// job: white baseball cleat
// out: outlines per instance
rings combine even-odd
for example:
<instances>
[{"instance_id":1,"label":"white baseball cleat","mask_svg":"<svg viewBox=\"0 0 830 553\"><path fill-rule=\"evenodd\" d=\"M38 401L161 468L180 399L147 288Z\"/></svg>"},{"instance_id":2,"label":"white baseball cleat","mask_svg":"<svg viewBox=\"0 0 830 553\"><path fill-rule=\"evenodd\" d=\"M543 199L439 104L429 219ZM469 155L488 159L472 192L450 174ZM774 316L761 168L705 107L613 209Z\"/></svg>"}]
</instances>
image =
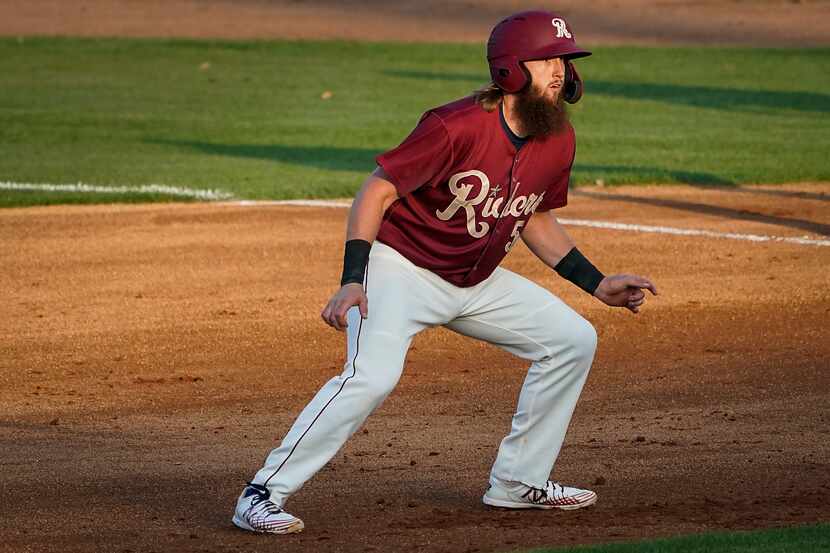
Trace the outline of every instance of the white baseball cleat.
<instances>
[{"instance_id":1,"label":"white baseball cleat","mask_svg":"<svg viewBox=\"0 0 830 553\"><path fill-rule=\"evenodd\" d=\"M483 497L483 502L487 505L498 507L518 509L524 509L528 508L574 510L593 505L597 500L597 494L593 491L564 486L552 481L548 481L545 488L535 488L519 483L499 483L490 485Z\"/></svg>"},{"instance_id":2,"label":"white baseball cleat","mask_svg":"<svg viewBox=\"0 0 830 553\"><path fill-rule=\"evenodd\" d=\"M257 484L249 483L243 491L237 503L232 521L238 528L258 533L286 534L301 532L305 526L302 520L286 512L278 505L271 500L267 488Z\"/></svg>"}]
</instances>

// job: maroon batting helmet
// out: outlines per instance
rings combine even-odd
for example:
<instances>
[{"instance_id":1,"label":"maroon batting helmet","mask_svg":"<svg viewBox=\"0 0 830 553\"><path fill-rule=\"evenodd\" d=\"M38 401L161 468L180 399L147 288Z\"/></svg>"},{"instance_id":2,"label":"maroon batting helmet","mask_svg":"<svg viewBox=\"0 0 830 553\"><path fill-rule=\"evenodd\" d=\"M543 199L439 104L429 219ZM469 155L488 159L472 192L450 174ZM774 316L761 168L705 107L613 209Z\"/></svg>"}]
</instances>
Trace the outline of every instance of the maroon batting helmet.
<instances>
[{"instance_id":1,"label":"maroon batting helmet","mask_svg":"<svg viewBox=\"0 0 830 553\"><path fill-rule=\"evenodd\" d=\"M565 19L555 13L544 11L528 11L512 15L498 23L492 31L487 46L487 57L493 81L503 90L508 93L514 93L523 89L530 81L529 75L520 62L561 56L566 62L566 80L564 88L564 99L574 104L581 96L582 90L581 80L570 60L591 55L591 53L578 46Z\"/></svg>"}]
</instances>

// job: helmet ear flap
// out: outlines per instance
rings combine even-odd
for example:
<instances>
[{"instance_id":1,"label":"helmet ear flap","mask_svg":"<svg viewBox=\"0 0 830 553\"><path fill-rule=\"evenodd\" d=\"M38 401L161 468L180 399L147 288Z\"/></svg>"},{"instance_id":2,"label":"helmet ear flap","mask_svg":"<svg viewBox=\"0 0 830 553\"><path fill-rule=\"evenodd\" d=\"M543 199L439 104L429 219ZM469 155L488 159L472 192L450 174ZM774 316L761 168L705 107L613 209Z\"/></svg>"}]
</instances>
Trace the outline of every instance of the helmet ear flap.
<instances>
[{"instance_id":1,"label":"helmet ear flap","mask_svg":"<svg viewBox=\"0 0 830 553\"><path fill-rule=\"evenodd\" d=\"M524 88L529 81L528 73L519 60L514 56L506 56L490 61L490 71L493 82L501 88L506 93L515 93Z\"/></svg>"},{"instance_id":2,"label":"helmet ear flap","mask_svg":"<svg viewBox=\"0 0 830 553\"><path fill-rule=\"evenodd\" d=\"M563 90L563 99L570 104L574 104L581 99L583 92L583 83L581 78L570 60L565 60L565 80Z\"/></svg>"}]
</instances>

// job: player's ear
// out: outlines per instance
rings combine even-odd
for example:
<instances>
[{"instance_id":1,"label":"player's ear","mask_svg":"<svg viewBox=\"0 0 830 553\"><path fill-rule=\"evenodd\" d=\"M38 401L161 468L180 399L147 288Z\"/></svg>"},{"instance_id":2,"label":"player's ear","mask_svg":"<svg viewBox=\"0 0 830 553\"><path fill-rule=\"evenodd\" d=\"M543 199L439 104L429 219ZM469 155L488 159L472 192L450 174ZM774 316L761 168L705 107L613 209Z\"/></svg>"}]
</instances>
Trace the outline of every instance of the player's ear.
<instances>
[{"instance_id":1,"label":"player's ear","mask_svg":"<svg viewBox=\"0 0 830 553\"><path fill-rule=\"evenodd\" d=\"M529 74L524 65L515 55L506 55L493 59L489 59L490 72L493 80L505 93L516 93L524 89L529 80Z\"/></svg>"},{"instance_id":2,"label":"player's ear","mask_svg":"<svg viewBox=\"0 0 830 553\"><path fill-rule=\"evenodd\" d=\"M565 80L563 90L563 99L570 104L574 104L581 99L583 92L583 84L581 78L572 62L565 58Z\"/></svg>"}]
</instances>

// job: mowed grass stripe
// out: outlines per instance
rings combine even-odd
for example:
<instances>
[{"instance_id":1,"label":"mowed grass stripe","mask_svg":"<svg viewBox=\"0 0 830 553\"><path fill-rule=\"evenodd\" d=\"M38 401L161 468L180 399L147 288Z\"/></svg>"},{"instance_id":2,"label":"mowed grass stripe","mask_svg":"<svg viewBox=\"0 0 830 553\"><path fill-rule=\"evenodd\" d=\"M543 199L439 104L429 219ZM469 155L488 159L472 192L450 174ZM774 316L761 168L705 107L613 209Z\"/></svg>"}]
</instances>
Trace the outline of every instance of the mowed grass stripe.
<instances>
[{"instance_id":1,"label":"mowed grass stripe","mask_svg":"<svg viewBox=\"0 0 830 553\"><path fill-rule=\"evenodd\" d=\"M712 533L665 539L605 545L533 550L524 553L818 553L830 550L830 525L826 524L746 532Z\"/></svg>"},{"instance_id":2,"label":"mowed grass stripe","mask_svg":"<svg viewBox=\"0 0 830 553\"><path fill-rule=\"evenodd\" d=\"M424 110L462 96L488 80L482 46L302 41L246 42L153 40L26 38L0 41L0 180L37 183L70 182L131 185L158 184L225 190L242 199L326 198L351 196L374 165L374 155L401 142ZM711 185L830 180L825 150L830 134L830 49L784 50L605 47L578 64L586 83L586 98L571 109L579 140L574 183L687 183ZM42 194L2 191L0 205L40 203ZM73 197L77 201L113 201L111 196Z\"/></svg>"}]
</instances>

